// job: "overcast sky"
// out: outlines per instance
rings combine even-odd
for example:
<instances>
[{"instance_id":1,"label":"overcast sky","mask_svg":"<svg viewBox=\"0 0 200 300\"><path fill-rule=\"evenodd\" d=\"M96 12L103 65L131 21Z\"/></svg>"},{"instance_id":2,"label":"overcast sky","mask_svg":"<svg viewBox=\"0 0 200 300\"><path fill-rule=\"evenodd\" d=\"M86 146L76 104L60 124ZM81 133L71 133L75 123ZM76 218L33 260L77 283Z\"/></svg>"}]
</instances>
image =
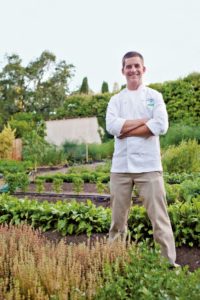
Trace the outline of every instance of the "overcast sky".
<instances>
[{"instance_id":1,"label":"overcast sky","mask_svg":"<svg viewBox=\"0 0 200 300\"><path fill-rule=\"evenodd\" d=\"M83 77L87 77L91 89L95 92L99 92L103 81L107 81L111 92L115 81L120 85L126 83L121 73L121 58L127 52L133 50L141 52L144 56L147 69L145 76L145 83L162 82L177 79L195 71L200 72L200 0L194 0L64 0L0 0L0 64L3 65L5 54L17 53L22 59L24 65L38 57L45 49L54 53L58 60L63 60L75 66L75 75L71 83L71 89L80 86Z\"/></svg>"}]
</instances>

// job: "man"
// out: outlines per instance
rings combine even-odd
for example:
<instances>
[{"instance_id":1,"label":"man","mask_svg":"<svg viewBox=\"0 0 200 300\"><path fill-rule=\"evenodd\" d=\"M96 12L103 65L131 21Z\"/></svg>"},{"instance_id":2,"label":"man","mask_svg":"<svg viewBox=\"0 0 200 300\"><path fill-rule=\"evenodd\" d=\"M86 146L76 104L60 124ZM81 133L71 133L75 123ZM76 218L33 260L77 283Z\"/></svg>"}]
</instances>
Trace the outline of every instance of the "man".
<instances>
[{"instance_id":1,"label":"man","mask_svg":"<svg viewBox=\"0 0 200 300\"><path fill-rule=\"evenodd\" d=\"M159 135L166 133L168 128L168 117L165 104L160 93L143 85L142 80L146 69L144 65L144 60L142 55L137 52L127 52L122 59L122 72L126 79L127 83L127 87L111 98L107 108L106 121L106 125L107 131L115 137L115 147L112 161L110 186L111 191L112 220L109 235L109 240L113 241L119 237L126 238L128 213L130 208L132 191L134 185L135 185L146 209L152 225L154 238L160 245L162 255L166 257L172 265L177 266L175 263L176 257L175 243L169 217L167 211L160 153Z\"/></svg>"}]
</instances>

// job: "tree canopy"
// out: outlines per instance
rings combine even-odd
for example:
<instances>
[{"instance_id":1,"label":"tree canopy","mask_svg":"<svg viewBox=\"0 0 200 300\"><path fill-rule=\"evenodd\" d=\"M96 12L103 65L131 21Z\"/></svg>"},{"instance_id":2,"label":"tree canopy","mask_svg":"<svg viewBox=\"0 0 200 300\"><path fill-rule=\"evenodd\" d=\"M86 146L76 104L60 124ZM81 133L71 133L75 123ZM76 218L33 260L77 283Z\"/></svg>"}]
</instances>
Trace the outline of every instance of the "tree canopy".
<instances>
[{"instance_id":1,"label":"tree canopy","mask_svg":"<svg viewBox=\"0 0 200 300\"><path fill-rule=\"evenodd\" d=\"M0 122L1 126L8 120L10 115L19 112L30 112L41 113L44 117L49 115L53 111L64 103L66 96L69 91L69 80L73 76L74 66L71 64L67 64L64 60L57 62L56 57L54 54L48 51L44 51L39 57L32 61L27 66L23 66L21 58L16 54L8 55L6 56L4 65L0 73L0 99L1 103L0 108Z\"/></svg>"}]
</instances>

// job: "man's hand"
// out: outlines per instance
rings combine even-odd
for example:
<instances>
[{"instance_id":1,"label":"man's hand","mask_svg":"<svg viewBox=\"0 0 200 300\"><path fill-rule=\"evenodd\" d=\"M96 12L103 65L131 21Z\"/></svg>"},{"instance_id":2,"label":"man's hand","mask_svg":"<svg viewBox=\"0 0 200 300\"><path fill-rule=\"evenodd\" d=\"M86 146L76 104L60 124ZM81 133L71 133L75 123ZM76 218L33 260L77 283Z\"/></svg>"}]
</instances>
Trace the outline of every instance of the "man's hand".
<instances>
[{"instance_id":1,"label":"man's hand","mask_svg":"<svg viewBox=\"0 0 200 300\"><path fill-rule=\"evenodd\" d=\"M135 120L127 120L122 128L120 136L117 138L122 139L127 137L136 136L148 137L153 135L149 128L146 125L146 121L147 123L148 119L139 119Z\"/></svg>"},{"instance_id":2,"label":"man's hand","mask_svg":"<svg viewBox=\"0 0 200 300\"><path fill-rule=\"evenodd\" d=\"M144 119L128 120L126 120L121 130L121 133L120 134L122 135L127 133L143 125L145 125L148 120L149 119L145 118Z\"/></svg>"}]
</instances>

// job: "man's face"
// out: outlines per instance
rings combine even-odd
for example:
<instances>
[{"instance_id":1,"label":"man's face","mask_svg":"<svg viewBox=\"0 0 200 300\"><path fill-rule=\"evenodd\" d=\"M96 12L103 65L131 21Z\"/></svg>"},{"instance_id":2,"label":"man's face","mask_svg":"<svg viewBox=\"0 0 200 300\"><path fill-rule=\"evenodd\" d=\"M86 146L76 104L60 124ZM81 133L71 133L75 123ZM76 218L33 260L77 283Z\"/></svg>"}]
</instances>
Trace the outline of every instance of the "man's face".
<instances>
[{"instance_id":1,"label":"man's face","mask_svg":"<svg viewBox=\"0 0 200 300\"><path fill-rule=\"evenodd\" d=\"M125 59L125 64L122 70L123 75L126 77L127 82L127 86L130 88L137 88L142 82L142 77L145 71L145 67L144 67L142 59L140 57L136 56L137 57L133 57Z\"/></svg>"}]
</instances>

